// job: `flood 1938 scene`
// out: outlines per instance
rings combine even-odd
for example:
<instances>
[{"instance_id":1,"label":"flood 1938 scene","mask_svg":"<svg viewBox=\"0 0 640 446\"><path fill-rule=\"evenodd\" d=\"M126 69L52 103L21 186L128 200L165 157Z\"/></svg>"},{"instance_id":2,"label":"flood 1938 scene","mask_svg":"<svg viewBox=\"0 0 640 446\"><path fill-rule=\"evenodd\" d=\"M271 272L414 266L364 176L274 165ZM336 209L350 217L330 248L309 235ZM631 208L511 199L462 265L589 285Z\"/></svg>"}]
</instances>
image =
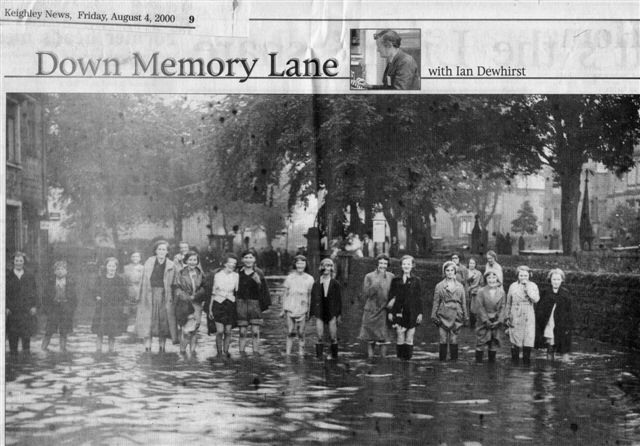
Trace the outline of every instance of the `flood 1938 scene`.
<instances>
[{"instance_id":1,"label":"flood 1938 scene","mask_svg":"<svg viewBox=\"0 0 640 446\"><path fill-rule=\"evenodd\" d=\"M640 170L640 97L622 95L422 96L390 95L167 95L11 93L7 95L5 330L4 443L9 445L250 444L640 445Z\"/></svg>"}]
</instances>

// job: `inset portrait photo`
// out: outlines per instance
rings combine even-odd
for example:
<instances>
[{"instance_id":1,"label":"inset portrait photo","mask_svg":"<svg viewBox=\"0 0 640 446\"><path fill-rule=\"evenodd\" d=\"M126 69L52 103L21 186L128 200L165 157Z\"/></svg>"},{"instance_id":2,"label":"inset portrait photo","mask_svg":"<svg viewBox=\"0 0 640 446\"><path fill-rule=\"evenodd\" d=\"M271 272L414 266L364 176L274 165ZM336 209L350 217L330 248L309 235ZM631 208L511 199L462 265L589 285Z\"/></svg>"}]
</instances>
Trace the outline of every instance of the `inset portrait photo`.
<instances>
[{"instance_id":1,"label":"inset portrait photo","mask_svg":"<svg viewBox=\"0 0 640 446\"><path fill-rule=\"evenodd\" d=\"M350 29L350 48L351 90L421 90L420 68L421 56L421 40L420 29Z\"/></svg>"}]
</instances>

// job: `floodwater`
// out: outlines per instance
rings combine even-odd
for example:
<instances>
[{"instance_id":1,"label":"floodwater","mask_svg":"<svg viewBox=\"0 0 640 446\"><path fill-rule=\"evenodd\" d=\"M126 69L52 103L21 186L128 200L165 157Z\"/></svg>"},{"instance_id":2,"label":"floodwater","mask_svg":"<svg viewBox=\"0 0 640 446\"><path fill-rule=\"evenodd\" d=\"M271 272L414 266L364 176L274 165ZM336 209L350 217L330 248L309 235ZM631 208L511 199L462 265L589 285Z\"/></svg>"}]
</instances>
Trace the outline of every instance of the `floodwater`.
<instances>
[{"instance_id":1,"label":"floodwater","mask_svg":"<svg viewBox=\"0 0 640 446\"><path fill-rule=\"evenodd\" d=\"M175 347L167 345L168 353L144 353L142 345L127 336L118 338L116 355L96 355L89 325L80 325L70 338L68 355L57 352L57 337L52 341L51 352L38 351L41 335L32 339L33 354L6 358L6 445L66 445L265 444L327 444L536 445L640 445L640 382L636 378L638 358L605 345L578 339L570 357L550 363L540 351L530 367L512 365L506 348L499 352L497 364L474 364L472 331L465 329L461 338L461 359L456 363L438 363L436 330L428 330L418 339L413 360L405 363L394 358L366 360L363 347L356 339L359 327L357 312L349 312L340 328L341 349L339 361L314 359L313 352L315 336L310 325L305 359L285 357L282 322L277 305L266 313L262 356L240 356L234 339L231 359L214 358L214 339L201 332L197 356L180 356Z\"/></svg>"}]
</instances>

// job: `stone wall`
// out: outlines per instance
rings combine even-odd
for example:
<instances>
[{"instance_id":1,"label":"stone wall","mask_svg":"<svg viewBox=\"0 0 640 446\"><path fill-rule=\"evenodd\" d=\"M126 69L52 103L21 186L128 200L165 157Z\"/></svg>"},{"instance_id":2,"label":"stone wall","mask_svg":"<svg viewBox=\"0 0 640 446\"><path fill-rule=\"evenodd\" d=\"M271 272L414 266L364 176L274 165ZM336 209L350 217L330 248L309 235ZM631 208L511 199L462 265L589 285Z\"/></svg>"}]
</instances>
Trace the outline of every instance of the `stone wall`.
<instances>
[{"instance_id":1,"label":"stone wall","mask_svg":"<svg viewBox=\"0 0 640 446\"><path fill-rule=\"evenodd\" d=\"M575 318L575 334L634 349L640 348L640 275L636 274L589 273L573 271L565 271L567 276L565 284L572 293ZM341 277L352 305L360 296L364 274L374 269L376 262L372 259L341 258L341 262L348 262L348 278ZM441 280L441 262L417 260L417 273L425 285L426 290L425 303L425 315L430 315L433 297L433 291L437 282ZM547 272L556 265L551 265L547 268L533 269L532 280L540 286L545 286ZM507 286L516 280L515 267L506 266L504 273ZM400 272L400 261L395 259L391 261L390 270L395 273ZM354 311L362 305L353 305L349 311Z\"/></svg>"}]
</instances>

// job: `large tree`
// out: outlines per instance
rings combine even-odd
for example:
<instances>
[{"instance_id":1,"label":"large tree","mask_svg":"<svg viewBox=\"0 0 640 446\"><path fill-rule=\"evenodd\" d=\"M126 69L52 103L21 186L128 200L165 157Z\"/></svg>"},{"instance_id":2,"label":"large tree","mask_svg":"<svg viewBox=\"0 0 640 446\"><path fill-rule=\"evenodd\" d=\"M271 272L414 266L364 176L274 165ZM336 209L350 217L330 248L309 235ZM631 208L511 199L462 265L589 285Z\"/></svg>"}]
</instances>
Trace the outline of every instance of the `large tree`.
<instances>
[{"instance_id":1,"label":"large tree","mask_svg":"<svg viewBox=\"0 0 640 446\"><path fill-rule=\"evenodd\" d=\"M583 165L590 160L601 163L617 174L621 174L633 167L633 148L638 144L640 135L640 96L612 95L548 95L507 98L504 102L504 127L506 136L504 144L509 147L516 158L531 163L545 164L553 168L555 181L561 188L561 226L563 250L566 254L571 253L578 247L578 208L580 200L580 181Z\"/></svg>"},{"instance_id":2,"label":"large tree","mask_svg":"<svg viewBox=\"0 0 640 446\"><path fill-rule=\"evenodd\" d=\"M202 205L202 193L197 183L202 182L204 156L199 116L203 113L185 98L170 102L164 97L121 94L84 94L80 95L49 95L47 114L49 129L48 159L49 184L62 190L62 198L68 202L67 212L71 215L70 222L83 243L92 244L96 236L107 235L118 245L120 232L142 221L161 221L174 220L175 238L181 238L181 220Z\"/></svg>"},{"instance_id":3,"label":"large tree","mask_svg":"<svg viewBox=\"0 0 640 446\"><path fill-rule=\"evenodd\" d=\"M217 128L210 156L219 160L220 171L210 173L211 190L219 190L223 184L228 199L249 198L268 187L284 172L289 180L289 206L323 190L324 198L318 217L319 227L330 236L340 233L345 210L350 210L349 225L359 231L370 230L373 211L383 211L395 236L395 221L403 221L407 227L408 248L424 252L430 248L430 228L436 205L443 200L451 184L450 178L458 175L461 165L470 159L475 159L479 173L504 167L497 140L500 133L486 124L499 122L501 109L495 100L473 97L439 96L359 96L321 96L237 97L229 99L218 107ZM364 227L360 227L360 219L356 210L364 211ZM244 166L241 172L231 168L238 165ZM496 152L487 157L487 149Z\"/></svg>"}]
</instances>

